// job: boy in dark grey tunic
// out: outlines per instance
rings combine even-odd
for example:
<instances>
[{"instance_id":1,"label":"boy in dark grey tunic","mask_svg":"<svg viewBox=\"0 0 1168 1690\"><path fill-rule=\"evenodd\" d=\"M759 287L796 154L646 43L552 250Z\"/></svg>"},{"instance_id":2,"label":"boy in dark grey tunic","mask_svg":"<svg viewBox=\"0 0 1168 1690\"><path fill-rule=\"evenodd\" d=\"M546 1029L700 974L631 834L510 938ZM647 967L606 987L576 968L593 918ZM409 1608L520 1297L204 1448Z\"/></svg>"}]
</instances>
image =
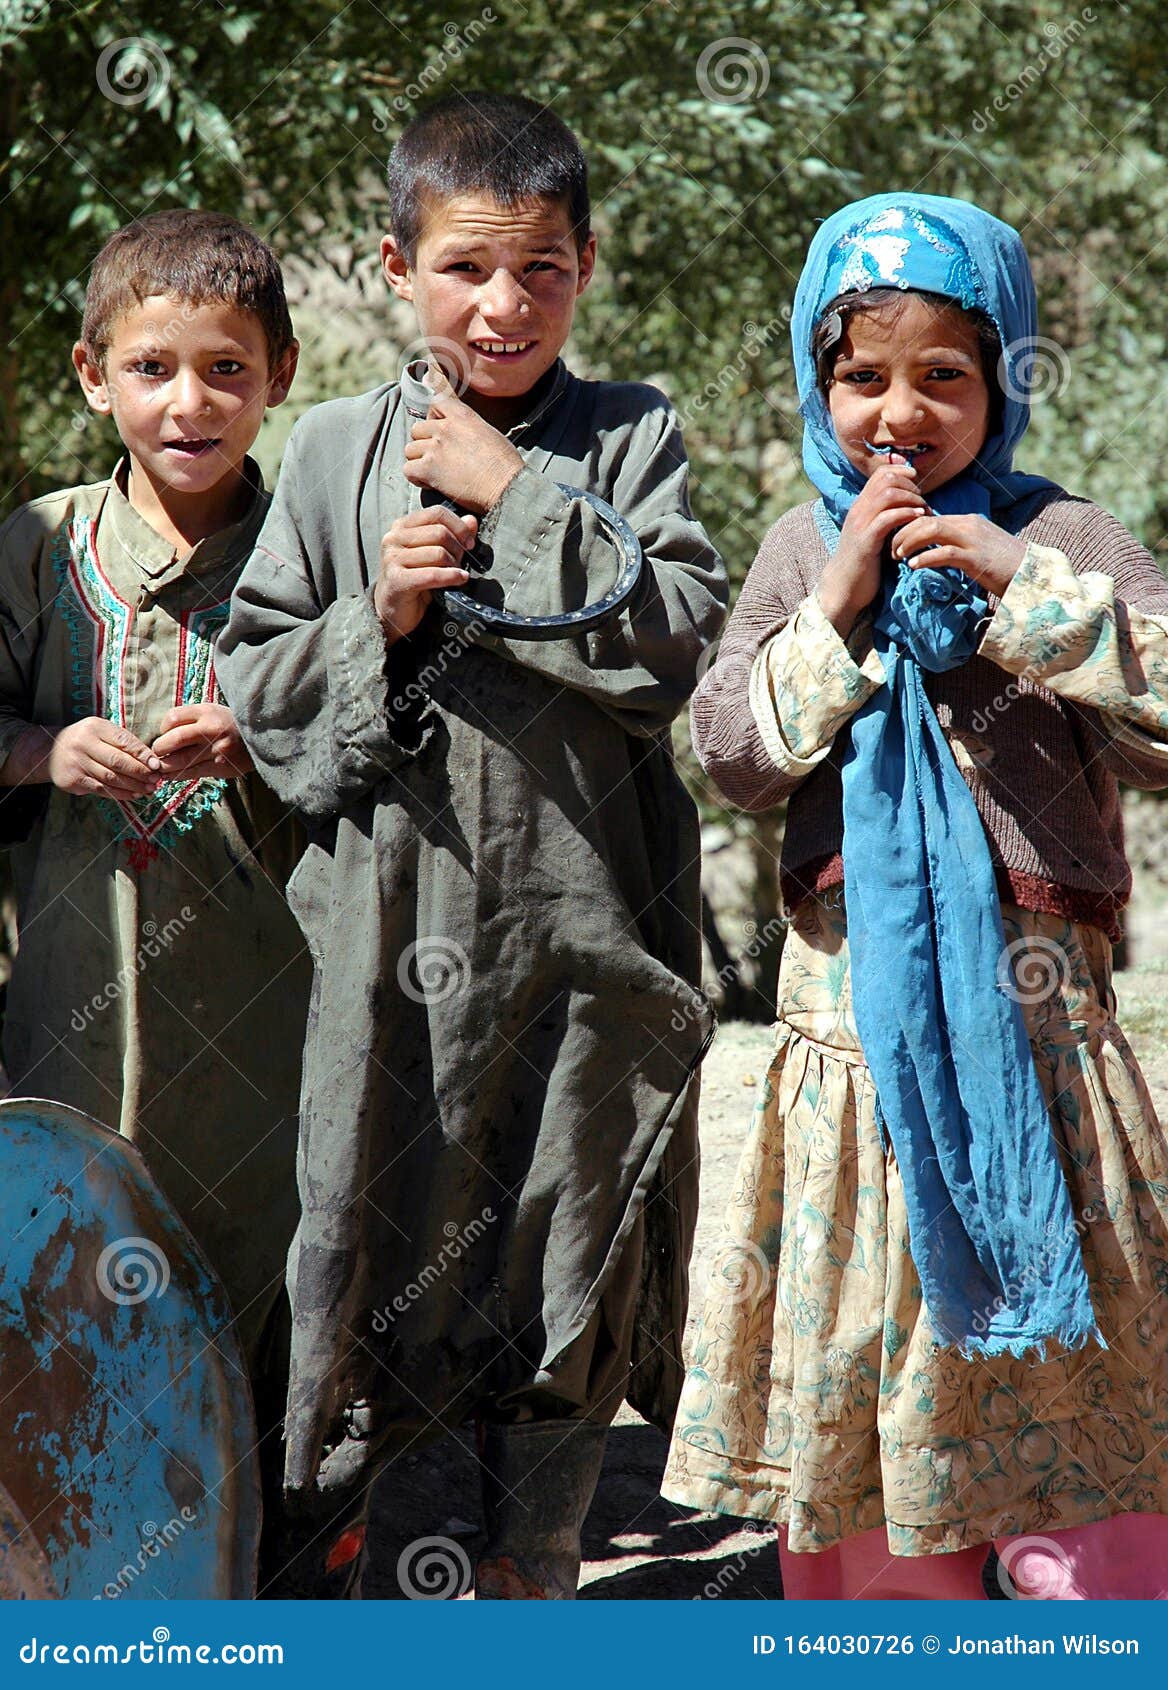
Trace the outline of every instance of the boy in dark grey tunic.
<instances>
[{"instance_id":1,"label":"boy in dark grey tunic","mask_svg":"<svg viewBox=\"0 0 1168 1690\"><path fill-rule=\"evenodd\" d=\"M625 1394L662 1426L675 1406L696 1190L696 1073L712 1024L701 998L697 816L673 768L669 731L723 618L728 590L720 560L688 507L685 452L668 402L651 386L578 380L558 357L594 262L584 163L573 135L527 100L460 95L431 107L406 129L389 163L393 230L381 247L389 285L416 307L430 362L363 396L316 407L293 430L271 514L237 590L219 654L221 680L262 776L306 817L312 842L288 890L317 970L305 1057L300 1163L302 1218L289 1261L293 1324L286 1481L293 1491L353 1492L353 1522L375 1468L417 1437L479 1417L488 1541L475 1578L479 1596L574 1596L581 1524L598 1476L605 1430ZM559 484L600 495L628 520L643 547L645 573L632 599L593 631L536 642L453 622L439 595L452 587L520 615L560 614L601 598L616 573L614 546L594 508ZM335 1565L360 1543L359 1525L328 1548Z\"/></svg>"}]
</instances>

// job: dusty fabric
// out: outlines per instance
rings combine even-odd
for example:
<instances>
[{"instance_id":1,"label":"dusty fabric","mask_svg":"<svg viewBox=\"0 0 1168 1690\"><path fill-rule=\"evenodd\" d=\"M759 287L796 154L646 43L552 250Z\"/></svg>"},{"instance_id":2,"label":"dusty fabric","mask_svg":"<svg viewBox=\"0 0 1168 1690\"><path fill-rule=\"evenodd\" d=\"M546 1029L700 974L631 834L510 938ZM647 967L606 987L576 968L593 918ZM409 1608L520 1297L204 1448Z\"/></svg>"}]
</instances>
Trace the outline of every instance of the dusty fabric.
<instances>
[{"instance_id":1,"label":"dusty fabric","mask_svg":"<svg viewBox=\"0 0 1168 1690\"><path fill-rule=\"evenodd\" d=\"M307 951L278 885L299 850L300 827L256 777L240 781L170 782L160 796L128 804L68 795L48 786L0 790L0 825L12 847L20 943L7 1001L3 1054L16 1092L72 1104L132 1138L226 1286L245 1347L253 1345L280 1280L296 1216L295 1151L301 1040L311 973ZM213 644L226 618L228 599L269 503L261 488L242 521L202 542L182 560L129 505L117 475L108 482L56 493L18 510L0 533L0 760L30 722L59 726L101 713L150 742L173 704L218 700Z\"/></svg>"},{"instance_id":2,"label":"dusty fabric","mask_svg":"<svg viewBox=\"0 0 1168 1690\"><path fill-rule=\"evenodd\" d=\"M1088 501L1061 494L1018 503L994 519L1032 544L1031 551L989 624L977 655L959 669L926 679L926 689L978 806L1003 894L1026 907L1044 908L1117 931L1118 915L1130 894L1131 874L1123 854L1119 782L1155 790L1168 780L1168 753L1162 719L1164 699L1148 661L1150 646L1164 640L1168 585L1150 554L1110 515ZM810 721L789 769L773 735L767 746L751 704L764 680L751 672L762 650L807 604L828 557L809 502L788 513L769 531L740 594L713 663L695 693L690 714L695 750L719 790L736 806L760 812L789 799L782 856L783 895L791 906L809 889L841 883L842 819L839 766L846 735L838 727L883 679L872 649L870 620L861 620L844 643L830 630L831 661L821 684L832 705L823 731L835 731L834 744L814 737ZM1107 691L1084 698L1073 675L1084 654L1107 648ZM1067 616L1047 639L1032 613L1036 606L1068 593ZM1006 662L998 664L996 642L1010 622L1012 604L1022 609ZM1066 560L1053 576L1052 551ZM781 679L777 660L768 673Z\"/></svg>"},{"instance_id":3,"label":"dusty fabric","mask_svg":"<svg viewBox=\"0 0 1168 1690\"><path fill-rule=\"evenodd\" d=\"M300 1171L303 1216L290 1262L294 1321L288 1479L294 1489L310 1484L327 1445L326 1483L347 1483L387 1445L533 1385L557 1393L556 1364L589 1323L644 1209L646 1267L629 1393L649 1415L667 1419L679 1388L688 1253L696 1204L696 1067L711 1021L691 989L701 969L696 813L674 770L668 732L725 613L725 573L687 503L685 453L669 406L653 388L579 381L560 365L527 426L511 431L526 464L481 527L486 577L472 589L525 614L571 609L597 598L615 576L613 552L587 507L554 485L586 486L614 505L638 532L649 566L639 594L617 618L590 634L548 642L510 642L450 623L436 603L416 633L388 650L370 599L383 534L415 501L401 470L407 428L397 384L313 409L294 429L270 516L236 592L219 668L252 754L277 793L305 814L312 842L288 890L317 964L306 1056Z\"/></svg>"},{"instance_id":4,"label":"dusty fabric","mask_svg":"<svg viewBox=\"0 0 1168 1690\"><path fill-rule=\"evenodd\" d=\"M952 1551L1000 1537L1080 1525L1123 1512L1168 1514L1168 1148L1134 1057L1114 1019L1109 944L1100 930L1003 905L1014 979L1054 1127L1099 1324L1108 1343L1068 1354L1051 1345L1044 1361L962 1356L930 1340L908 1242L903 1190L895 1157L884 1150L874 1117L872 1080L860 1051L852 1013L845 915L836 901L805 901L783 949L775 1054L758 1096L699 1328L663 1484L665 1496L689 1506L789 1523L790 1549L810 1553L885 1523L894 1555Z\"/></svg>"}]
</instances>

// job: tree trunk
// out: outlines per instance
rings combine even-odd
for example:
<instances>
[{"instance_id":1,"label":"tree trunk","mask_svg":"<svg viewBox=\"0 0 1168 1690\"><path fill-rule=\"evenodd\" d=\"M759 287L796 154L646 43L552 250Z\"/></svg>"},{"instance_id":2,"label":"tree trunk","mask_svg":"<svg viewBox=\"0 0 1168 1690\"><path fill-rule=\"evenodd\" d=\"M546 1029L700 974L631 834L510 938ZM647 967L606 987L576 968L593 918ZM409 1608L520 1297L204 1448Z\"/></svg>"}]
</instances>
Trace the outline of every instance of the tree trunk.
<instances>
[{"instance_id":1,"label":"tree trunk","mask_svg":"<svg viewBox=\"0 0 1168 1690\"><path fill-rule=\"evenodd\" d=\"M20 279L17 265L21 244L16 222L16 199L11 185L11 162L20 112L19 85L12 65L0 67L0 514L8 511L31 496L21 446L21 422L19 402L19 352L14 338L20 297Z\"/></svg>"}]
</instances>

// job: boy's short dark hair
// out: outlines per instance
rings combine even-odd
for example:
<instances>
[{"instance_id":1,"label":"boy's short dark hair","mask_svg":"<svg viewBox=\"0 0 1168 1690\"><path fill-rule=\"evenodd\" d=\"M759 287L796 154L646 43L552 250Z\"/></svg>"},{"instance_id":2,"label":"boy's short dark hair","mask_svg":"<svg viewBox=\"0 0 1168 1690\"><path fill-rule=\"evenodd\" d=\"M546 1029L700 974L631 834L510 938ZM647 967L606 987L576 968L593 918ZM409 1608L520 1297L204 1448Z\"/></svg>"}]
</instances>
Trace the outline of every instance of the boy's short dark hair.
<instances>
[{"instance_id":1,"label":"boy's short dark hair","mask_svg":"<svg viewBox=\"0 0 1168 1690\"><path fill-rule=\"evenodd\" d=\"M877 286L867 290L838 295L823 308L813 330L811 347L820 391L826 395L849 320L859 314L898 310L912 296L932 304L938 311L957 314L969 319L976 331L983 373L990 399L990 432L999 425L1004 406L1000 366L1003 350L997 329L988 314L979 308L963 308L956 300L924 290Z\"/></svg>"},{"instance_id":2,"label":"boy's short dark hair","mask_svg":"<svg viewBox=\"0 0 1168 1690\"><path fill-rule=\"evenodd\" d=\"M103 246L92 265L80 337L93 361L103 369L116 321L151 296L165 295L192 306L217 301L256 315L265 333L270 370L287 351L294 338L280 266L268 245L248 227L228 215L197 209L172 209L147 215L118 230Z\"/></svg>"},{"instance_id":3,"label":"boy's short dark hair","mask_svg":"<svg viewBox=\"0 0 1168 1690\"><path fill-rule=\"evenodd\" d=\"M472 92L447 95L424 108L406 127L393 147L388 164L391 230L410 267L414 266L429 200L441 201L478 190L509 206L536 199L559 201L567 210L578 252L583 250L591 232L586 160L575 134L548 109L525 97Z\"/></svg>"}]
</instances>

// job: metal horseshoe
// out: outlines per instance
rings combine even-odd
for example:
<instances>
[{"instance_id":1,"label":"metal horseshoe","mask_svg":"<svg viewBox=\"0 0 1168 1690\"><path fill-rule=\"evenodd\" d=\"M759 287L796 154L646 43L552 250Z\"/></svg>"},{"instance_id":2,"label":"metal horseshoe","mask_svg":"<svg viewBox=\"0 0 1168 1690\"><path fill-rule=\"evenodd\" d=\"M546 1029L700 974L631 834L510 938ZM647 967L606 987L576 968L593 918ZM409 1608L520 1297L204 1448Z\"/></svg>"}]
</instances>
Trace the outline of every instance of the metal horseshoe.
<instances>
[{"instance_id":1,"label":"metal horseshoe","mask_svg":"<svg viewBox=\"0 0 1168 1690\"><path fill-rule=\"evenodd\" d=\"M621 609L637 588L643 572L644 558L640 542L626 519L610 505L588 490L556 484L568 498L583 499L594 511L617 551L620 564L615 582L601 598L576 610L552 615L526 616L484 604L462 590L446 589L443 596L446 610L461 624L477 623L488 631L513 639L540 640L563 638L593 629Z\"/></svg>"}]
</instances>

